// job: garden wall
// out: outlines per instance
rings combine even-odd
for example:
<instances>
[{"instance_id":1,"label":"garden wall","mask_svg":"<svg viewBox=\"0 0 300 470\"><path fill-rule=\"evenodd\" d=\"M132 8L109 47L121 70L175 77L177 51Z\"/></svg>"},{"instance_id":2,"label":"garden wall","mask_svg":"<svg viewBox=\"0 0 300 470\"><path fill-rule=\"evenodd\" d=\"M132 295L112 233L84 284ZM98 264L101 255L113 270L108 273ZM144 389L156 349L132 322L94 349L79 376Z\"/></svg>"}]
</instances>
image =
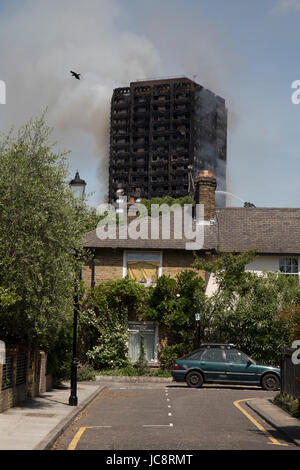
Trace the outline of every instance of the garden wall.
<instances>
[{"instance_id":1,"label":"garden wall","mask_svg":"<svg viewBox=\"0 0 300 470\"><path fill-rule=\"evenodd\" d=\"M27 398L32 398L46 391L46 356L45 352L39 350L35 350L19 345L6 347L6 357L5 364L0 364L0 412L17 405Z\"/></svg>"}]
</instances>

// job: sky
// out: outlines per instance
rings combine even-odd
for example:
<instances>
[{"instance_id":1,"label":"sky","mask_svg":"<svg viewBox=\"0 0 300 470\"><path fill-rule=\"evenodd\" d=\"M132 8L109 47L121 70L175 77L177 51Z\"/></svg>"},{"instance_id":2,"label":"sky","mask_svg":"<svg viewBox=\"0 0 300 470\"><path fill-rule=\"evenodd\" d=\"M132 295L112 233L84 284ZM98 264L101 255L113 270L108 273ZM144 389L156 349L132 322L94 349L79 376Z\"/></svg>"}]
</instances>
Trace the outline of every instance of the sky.
<instances>
[{"instance_id":1,"label":"sky","mask_svg":"<svg viewBox=\"0 0 300 470\"><path fill-rule=\"evenodd\" d=\"M53 129L52 137L59 150L68 150L70 180L78 169L81 177L86 179L89 204L96 206L103 202L108 186L109 119L110 101L113 89L139 79L186 75L225 99L228 110L227 188L235 197L228 198L228 205L242 205L240 199L254 203L258 207L299 207L300 143L300 104L292 104L292 82L300 79L299 55L300 33L300 0L128 0L4 0L0 0L0 79L6 83L6 104L0 103L0 131L5 134L12 126L19 127L32 117L39 116L46 111L46 121ZM80 82L70 76L70 69L82 73Z\"/></svg>"}]
</instances>

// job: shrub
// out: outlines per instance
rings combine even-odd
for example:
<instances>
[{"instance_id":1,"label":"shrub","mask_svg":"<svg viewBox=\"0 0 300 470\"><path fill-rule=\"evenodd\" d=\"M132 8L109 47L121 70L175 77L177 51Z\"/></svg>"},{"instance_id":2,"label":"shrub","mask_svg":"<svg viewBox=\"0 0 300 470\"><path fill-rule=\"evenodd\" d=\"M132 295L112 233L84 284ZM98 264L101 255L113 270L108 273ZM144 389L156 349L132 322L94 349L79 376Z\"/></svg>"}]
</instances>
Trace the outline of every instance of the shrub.
<instances>
[{"instance_id":1,"label":"shrub","mask_svg":"<svg viewBox=\"0 0 300 470\"><path fill-rule=\"evenodd\" d=\"M127 341L128 343L127 324L129 317L139 318L142 312L147 310L149 295L149 290L145 287L138 284L134 281L125 278L123 279L104 282L100 284L93 289L89 290L86 297L82 303L80 319L80 336L82 341L81 345L80 356L83 361L87 359L92 362L93 366L98 369L107 368L125 367L129 365Z\"/></svg>"},{"instance_id":2,"label":"shrub","mask_svg":"<svg viewBox=\"0 0 300 470\"><path fill-rule=\"evenodd\" d=\"M77 370L77 380L80 381L95 381L96 379L96 374L93 368L88 364L79 364Z\"/></svg>"},{"instance_id":3,"label":"shrub","mask_svg":"<svg viewBox=\"0 0 300 470\"><path fill-rule=\"evenodd\" d=\"M295 417L300 418L300 399L297 399L289 395L283 394L279 394L274 398L273 403L276 405L280 407L291 414L291 415Z\"/></svg>"},{"instance_id":4,"label":"shrub","mask_svg":"<svg viewBox=\"0 0 300 470\"><path fill-rule=\"evenodd\" d=\"M125 367L129 365L129 360L127 356L127 348L126 344L127 340L127 332L119 324L111 331L102 331L97 345L93 346L93 348L87 352L87 356L92 362L96 369L107 368Z\"/></svg>"},{"instance_id":5,"label":"shrub","mask_svg":"<svg viewBox=\"0 0 300 470\"><path fill-rule=\"evenodd\" d=\"M151 369L149 369L145 354L145 347L144 343L145 343L144 337L142 334L140 337L140 353L138 361L134 364L134 366L138 375L145 375L150 372L148 371Z\"/></svg>"},{"instance_id":6,"label":"shrub","mask_svg":"<svg viewBox=\"0 0 300 470\"><path fill-rule=\"evenodd\" d=\"M186 353L190 351L187 347L186 344L180 343L182 344L178 344L167 346L164 348L160 355L160 365L162 369L168 369L172 368L172 367L174 360L182 356Z\"/></svg>"},{"instance_id":7,"label":"shrub","mask_svg":"<svg viewBox=\"0 0 300 470\"><path fill-rule=\"evenodd\" d=\"M136 369L132 366L134 365L130 364L122 368L104 369L98 371L100 375L115 376L136 376Z\"/></svg>"},{"instance_id":8,"label":"shrub","mask_svg":"<svg viewBox=\"0 0 300 470\"><path fill-rule=\"evenodd\" d=\"M71 320L69 320L65 325L64 329L60 330L57 341L54 344L51 350L47 351L47 374L52 374L53 377L59 381L62 380L66 380L70 379L71 371L72 352L73 336L73 329Z\"/></svg>"}]
</instances>

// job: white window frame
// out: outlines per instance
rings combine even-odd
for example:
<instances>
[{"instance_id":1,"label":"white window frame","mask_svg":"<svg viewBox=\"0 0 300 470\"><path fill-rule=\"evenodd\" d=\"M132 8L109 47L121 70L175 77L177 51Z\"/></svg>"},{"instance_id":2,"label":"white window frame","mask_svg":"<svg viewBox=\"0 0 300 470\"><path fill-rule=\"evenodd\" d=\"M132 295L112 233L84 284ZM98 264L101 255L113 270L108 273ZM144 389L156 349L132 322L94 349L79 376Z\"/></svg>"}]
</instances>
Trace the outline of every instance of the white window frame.
<instances>
[{"instance_id":1,"label":"white window frame","mask_svg":"<svg viewBox=\"0 0 300 470\"><path fill-rule=\"evenodd\" d=\"M299 256L295 256L291 255L289 256L279 256L278 259L278 268L280 273L283 274L287 275L291 275L296 276L297 274L300 282L300 269L299 271L300 258ZM284 258L288 259L289 258L293 258L297 260L298 266L298 272L292 273L287 273L280 271L280 259L284 259Z\"/></svg>"},{"instance_id":2,"label":"white window frame","mask_svg":"<svg viewBox=\"0 0 300 470\"><path fill-rule=\"evenodd\" d=\"M162 276L163 270L163 255L162 251L157 251L159 250L154 251L150 250L124 250L123 255L123 278L125 278L127 274L127 255L130 254L136 253L137 254L151 253L152 254L159 254L159 262L160 264L158 268L158 278Z\"/></svg>"},{"instance_id":3,"label":"white window frame","mask_svg":"<svg viewBox=\"0 0 300 470\"><path fill-rule=\"evenodd\" d=\"M140 332L140 330L134 330L133 327L134 325L138 324L142 327L144 325L154 326L155 330L154 331L154 360L149 362L149 364L157 364L158 362L158 348L159 342L158 325L156 322L150 321L129 321L127 325L127 332L130 333L130 331L135 331ZM127 345L128 347L128 342Z\"/></svg>"}]
</instances>

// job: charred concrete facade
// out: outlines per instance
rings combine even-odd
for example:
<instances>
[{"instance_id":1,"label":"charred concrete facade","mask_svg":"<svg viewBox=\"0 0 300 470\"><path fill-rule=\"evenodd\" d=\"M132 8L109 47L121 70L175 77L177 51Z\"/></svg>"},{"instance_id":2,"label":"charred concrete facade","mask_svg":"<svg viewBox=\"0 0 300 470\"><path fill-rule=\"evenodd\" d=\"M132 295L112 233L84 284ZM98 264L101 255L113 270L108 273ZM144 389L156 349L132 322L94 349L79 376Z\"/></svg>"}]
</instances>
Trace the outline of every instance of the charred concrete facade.
<instances>
[{"instance_id":1,"label":"charred concrete facade","mask_svg":"<svg viewBox=\"0 0 300 470\"><path fill-rule=\"evenodd\" d=\"M127 196L146 198L165 196L179 197L193 194L193 180L200 170L211 170L216 177L218 190L226 190L227 111L225 105L225 100L186 77L169 79L132 82L129 87L115 89L111 101L110 153L109 170L109 202L114 202L116 198L116 191L122 188Z\"/></svg>"}]
</instances>

